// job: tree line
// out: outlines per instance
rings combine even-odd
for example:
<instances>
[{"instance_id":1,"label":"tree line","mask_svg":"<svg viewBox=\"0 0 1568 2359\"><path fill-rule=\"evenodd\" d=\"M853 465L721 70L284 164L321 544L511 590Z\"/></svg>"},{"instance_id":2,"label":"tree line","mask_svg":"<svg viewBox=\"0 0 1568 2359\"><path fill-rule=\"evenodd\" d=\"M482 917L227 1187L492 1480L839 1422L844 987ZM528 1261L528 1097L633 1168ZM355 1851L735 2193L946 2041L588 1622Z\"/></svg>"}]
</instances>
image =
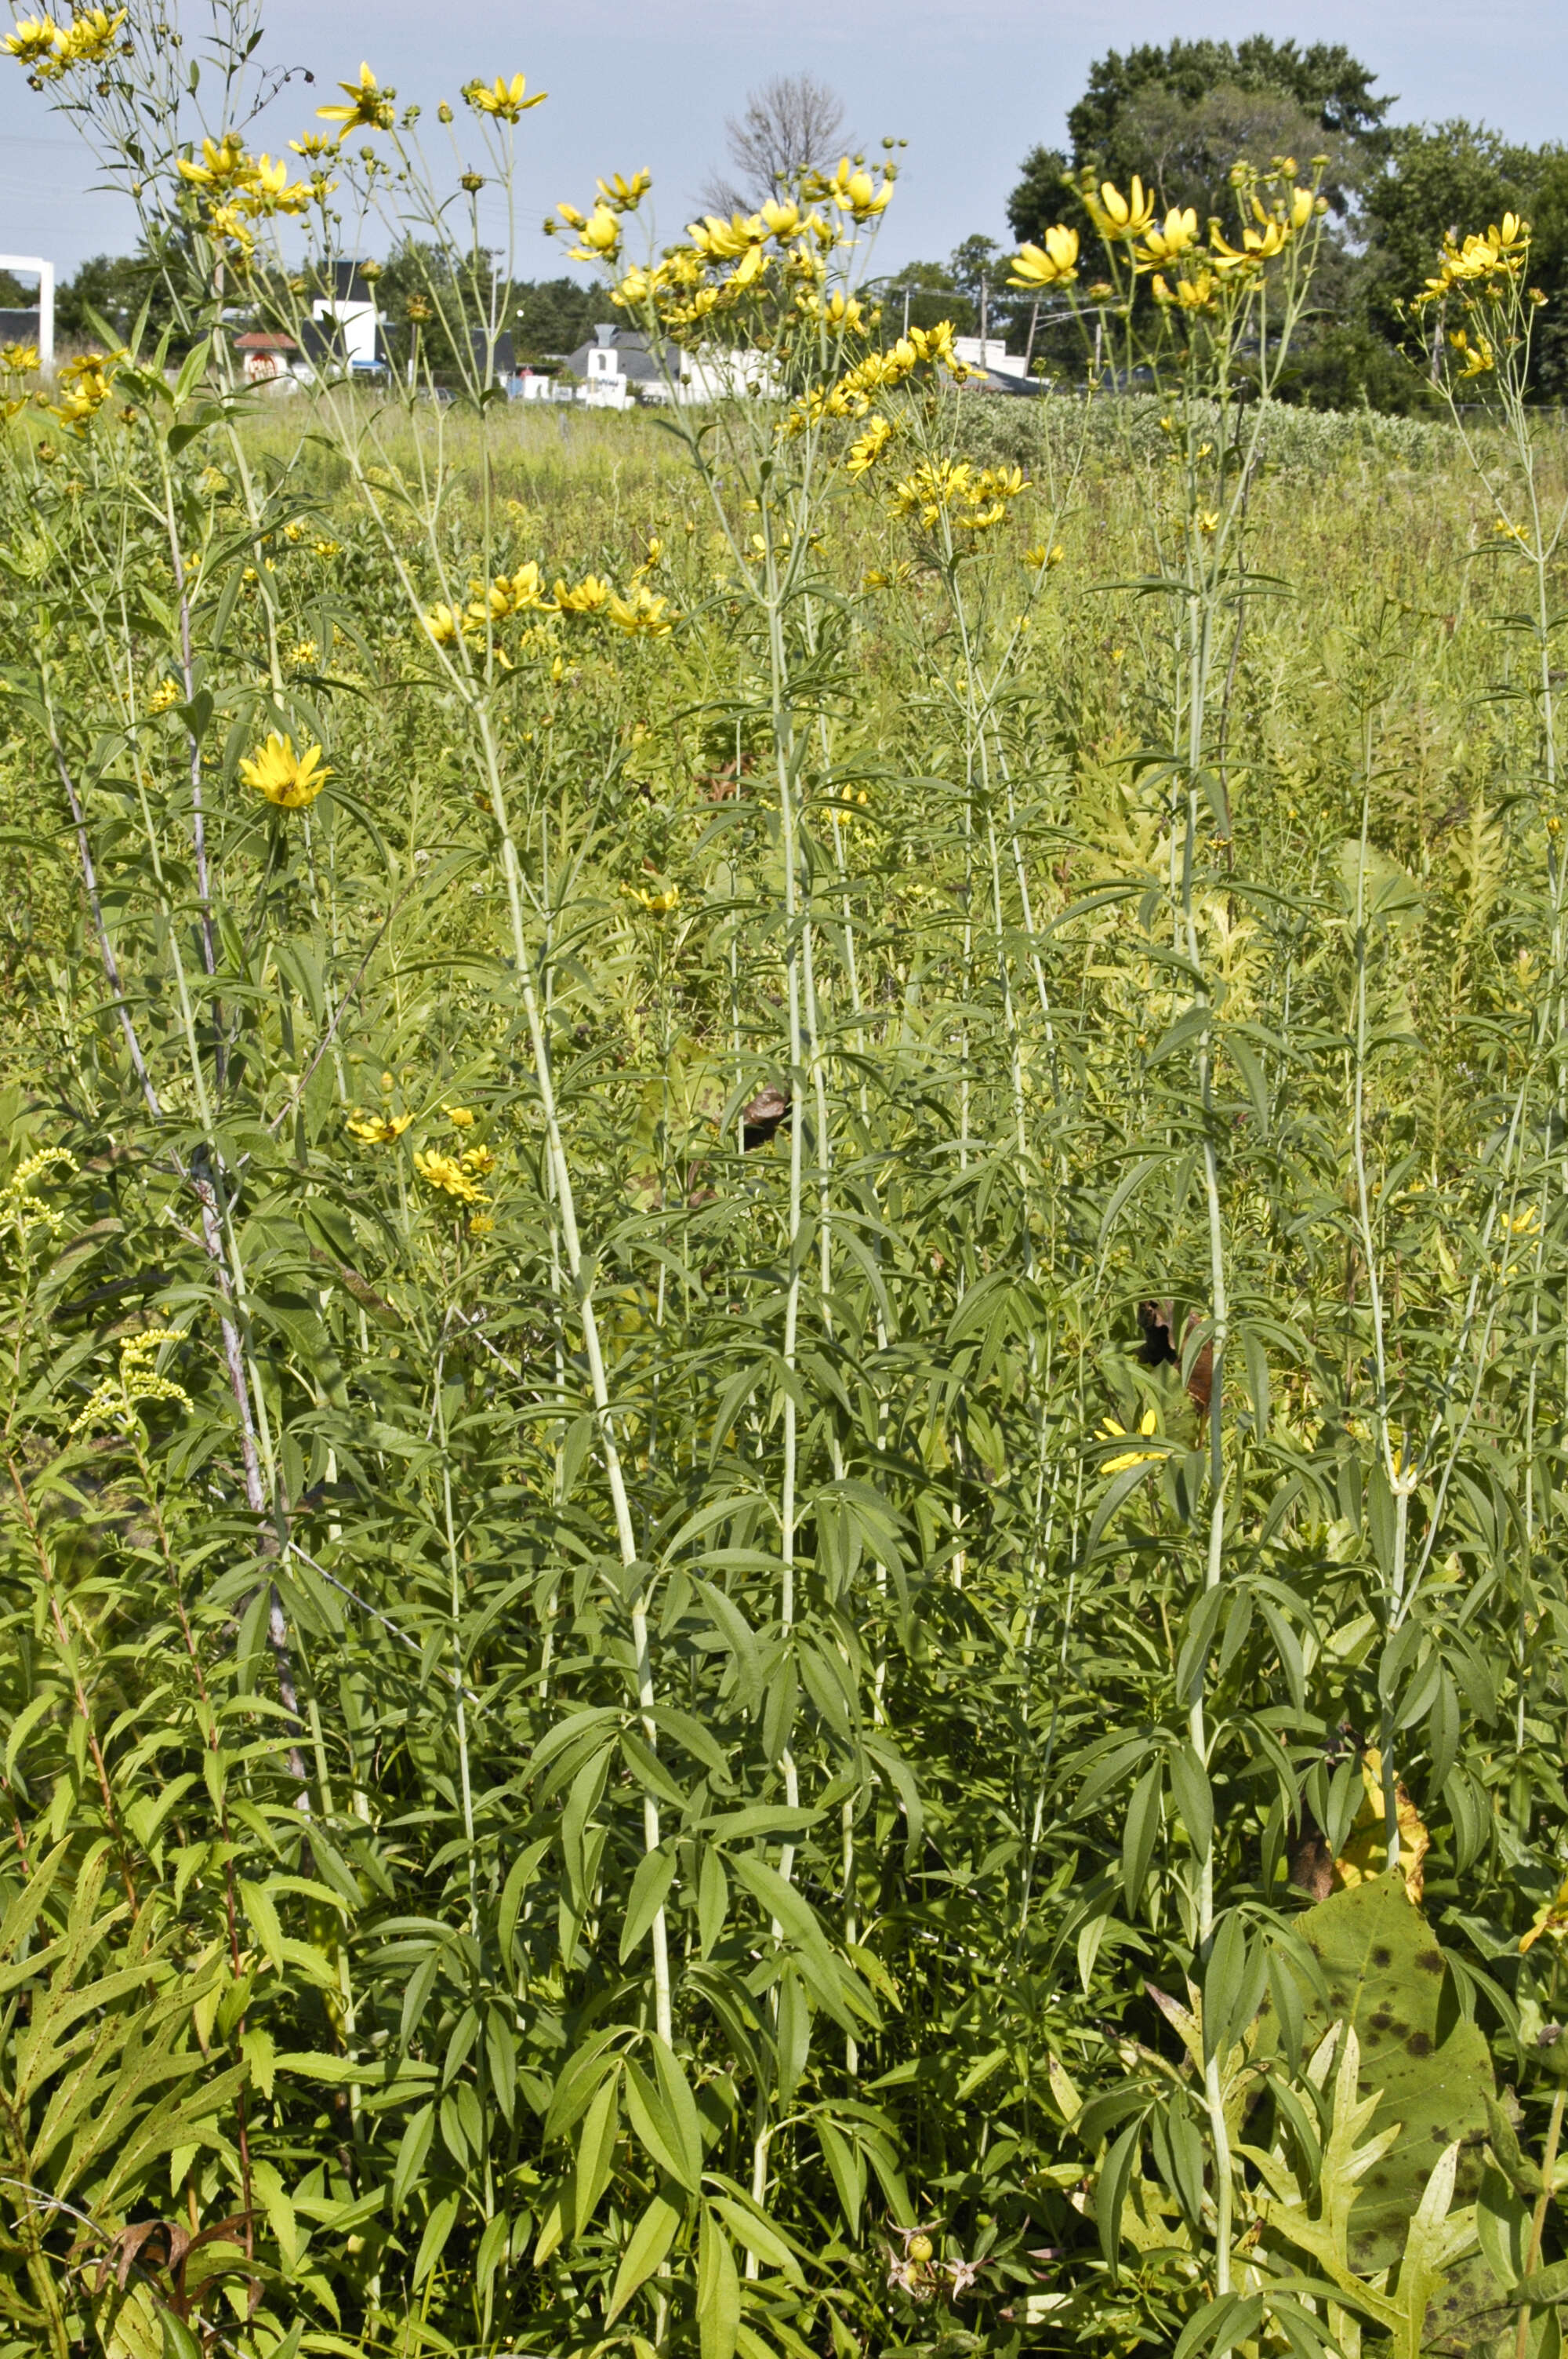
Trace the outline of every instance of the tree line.
<instances>
[{"instance_id":1,"label":"tree line","mask_svg":"<svg viewBox=\"0 0 1568 2359\"><path fill-rule=\"evenodd\" d=\"M1533 350L1534 391L1552 401L1568 395L1568 149L1556 141L1531 147L1465 119L1400 127L1387 121L1395 101L1345 46L1258 36L1237 41L1180 38L1108 53L1092 66L1085 91L1067 114L1065 146L1037 145L1025 157L1006 209L1011 241L1038 243L1048 225L1066 218L1085 232L1084 277L1097 277L1096 247L1071 186L1080 177L1151 182L1162 209L1193 206L1201 221L1228 212L1230 171L1238 158L1325 158L1324 186L1332 210L1314 310L1281 394L1314 407L1415 413L1440 406L1432 339L1444 332L1440 312L1418 331L1405 309L1449 231L1464 234L1514 212L1531 223L1531 279L1548 299ZM1001 335L1044 375L1070 382L1083 371L1083 342L1065 304L1040 306L1007 288L1009 244L979 233L963 238L946 262L914 261L878 282L886 335L949 317L962 332ZM709 180L704 201L732 211L755 204L803 168L829 167L852 141L835 93L805 74L762 84L727 129L730 169ZM604 299L566 275L510 283L498 308L520 365L546 364L569 353L589 337ZM145 249L131 256L95 255L59 289L57 321L62 337L91 338L95 319L124 333L146 299L159 317L161 257ZM395 351L412 299L427 294L450 260L409 239L383 263L376 288ZM427 360L441 366L439 320L422 332ZM491 256L478 258L488 288Z\"/></svg>"},{"instance_id":2,"label":"tree line","mask_svg":"<svg viewBox=\"0 0 1568 2359\"><path fill-rule=\"evenodd\" d=\"M1415 331L1403 307L1431 272L1444 235L1478 230L1512 211L1531 223L1530 277L1549 299L1534 345L1536 391L1560 400L1568 389L1568 150L1556 141L1533 148L1467 120L1397 127L1387 121L1395 98L1375 92L1376 76L1343 46L1255 37L1238 42L1180 39L1110 52L1092 67L1085 92L1067 114L1067 148L1037 146L1023 160L1007 211L1013 238L1037 242L1048 224L1075 215L1063 180L1087 171L1125 186L1134 172L1153 182L1162 206L1194 206L1201 222L1228 212L1229 173L1237 159L1325 157L1325 188L1332 207L1314 307L1288 391L1314 406L1411 411L1439 406L1430 345L1441 320ZM968 240L948 268L957 284L967 264L972 280L979 241ZM1086 242L1087 270L1095 273L1092 238Z\"/></svg>"}]
</instances>

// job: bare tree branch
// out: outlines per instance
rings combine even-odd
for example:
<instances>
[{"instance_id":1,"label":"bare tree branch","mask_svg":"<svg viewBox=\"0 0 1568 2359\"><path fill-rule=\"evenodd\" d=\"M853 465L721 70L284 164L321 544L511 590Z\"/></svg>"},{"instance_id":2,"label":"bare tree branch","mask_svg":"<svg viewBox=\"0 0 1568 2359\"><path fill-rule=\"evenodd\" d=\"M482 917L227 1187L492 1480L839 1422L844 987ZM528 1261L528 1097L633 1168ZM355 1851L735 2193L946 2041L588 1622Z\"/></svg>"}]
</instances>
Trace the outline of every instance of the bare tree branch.
<instances>
[{"instance_id":1,"label":"bare tree branch","mask_svg":"<svg viewBox=\"0 0 1568 2359\"><path fill-rule=\"evenodd\" d=\"M710 177L698 200L708 210L723 214L750 212L790 184L806 168L831 170L851 142L845 129L845 109L834 90L808 73L774 77L748 93L744 113L726 121L726 142L730 169Z\"/></svg>"}]
</instances>

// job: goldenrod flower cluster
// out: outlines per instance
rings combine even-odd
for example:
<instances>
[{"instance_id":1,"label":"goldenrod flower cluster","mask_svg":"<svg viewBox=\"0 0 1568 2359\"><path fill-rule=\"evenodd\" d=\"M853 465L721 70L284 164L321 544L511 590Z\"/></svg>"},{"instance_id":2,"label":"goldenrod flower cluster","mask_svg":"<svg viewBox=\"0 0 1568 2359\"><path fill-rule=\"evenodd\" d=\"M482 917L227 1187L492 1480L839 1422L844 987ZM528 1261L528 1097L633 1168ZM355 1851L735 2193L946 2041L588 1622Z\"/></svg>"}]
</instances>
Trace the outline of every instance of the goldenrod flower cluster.
<instances>
[{"instance_id":1,"label":"goldenrod flower cluster","mask_svg":"<svg viewBox=\"0 0 1568 2359\"><path fill-rule=\"evenodd\" d=\"M100 1381L69 1430L73 1436L91 1426L109 1424L128 1434L136 1422L139 1405L150 1399L173 1400L189 1409L192 1406L188 1393L177 1383L157 1374L148 1364L161 1346L186 1342L185 1334L171 1329L150 1329L122 1342L118 1374Z\"/></svg>"},{"instance_id":2,"label":"goldenrod flower cluster","mask_svg":"<svg viewBox=\"0 0 1568 2359\"><path fill-rule=\"evenodd\" d=\"M38 81L54 79L77 67L101 64L111 55L127 15L125 8L112 13L101 7L79 8L69 26L59 26L48 15L18 20L10 35L0 42L0 49L25 65Z\"/></svg>"},{"instance_id":3,"label":"goldenrod flower cluster","mask_svg":"<svg viewBox=\"0 0 1568 2359\"><path fill-rule=\"evenodd\" d=\"M33 1191L33 1183L45 1172L59 1167L74 1174L80 1169L70 1151L59 1147L43 1148L24 1158L13 1170L0 1201L5 1218L19 1227L39 1223L54 1234L64 1224L64 1209L51 1205Z\"/></svg>"}]
</instances>

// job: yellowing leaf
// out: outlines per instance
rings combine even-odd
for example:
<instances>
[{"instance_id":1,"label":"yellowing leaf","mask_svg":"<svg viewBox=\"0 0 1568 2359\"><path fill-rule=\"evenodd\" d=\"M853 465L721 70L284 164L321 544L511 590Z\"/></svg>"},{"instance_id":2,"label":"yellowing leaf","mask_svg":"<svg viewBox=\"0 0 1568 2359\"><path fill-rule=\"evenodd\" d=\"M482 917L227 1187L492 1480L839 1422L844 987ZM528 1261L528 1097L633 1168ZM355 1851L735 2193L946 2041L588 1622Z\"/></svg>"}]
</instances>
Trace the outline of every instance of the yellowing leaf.
<instances>
[{"instance_id":1,"label":"yellowing leaf","mask_svg":"<svg viewBox=\"0 0 1568 2359\"><path fill-rule=\"evenodd\" d=\"M1351 1889L1385 1873L1389 1865L1380 1751L1368 1747L1361 1763L1365 1797L1353 1822L1344 1849L1333 1865L1336 1889ZM1396 1815L1400 1836L1399 1863L1411 1901L1419 1907L1423 1892L1423 1861L1430 1844L1429 1833L1401 1780L1395 1787Z\"/></svg>"}]
</instances>

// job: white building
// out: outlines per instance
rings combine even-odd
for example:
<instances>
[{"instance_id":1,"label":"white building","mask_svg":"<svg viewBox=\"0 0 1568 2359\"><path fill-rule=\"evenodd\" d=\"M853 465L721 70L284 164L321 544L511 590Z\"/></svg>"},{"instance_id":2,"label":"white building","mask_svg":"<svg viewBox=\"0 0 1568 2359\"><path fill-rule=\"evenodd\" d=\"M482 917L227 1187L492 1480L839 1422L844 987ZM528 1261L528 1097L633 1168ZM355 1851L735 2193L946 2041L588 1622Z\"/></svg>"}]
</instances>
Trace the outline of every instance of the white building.
<instances>
[{"instance_id":1,"label":"white building","mask_svg":"<svg viewBox=\"0 0 1568 2359\"><path fill-rule=\"evenodd\" d=\"M0 341L37 343L41 372L52 372L54 356L55 270L52 262L43 257L0 255L0 270L38 277L38 296L37 306L5 313L0 319Z\"/></svg>"},{"instance_id":2,"label":"white building","mask_svg":"<svg viewBox=\"0 0 1568 2359\"><path fill-rule=\"evenodd\" d=\"M1028 365L1024 355L1009 353L1003 339L957 335L954 339L954 353L961 363L992 375L1022 378L1026 376Z\"/></svg>"},{"instance_id":3,"label":"white building","mask_svg":"<svg viewBox=\"0 0 1568 2359\"><path fill-rule=\"evenodd\" d=\"M743 350L694 356L671 344L665 347L662 366L644 332L610 322L596 323L593 339L572 353L565 364L577 383L576 397L591 407L624 408L635 403L704 402L772 390L775 380L771 357Z\"/></svg>"},{"instance_id":4,"label":"white building","mask_svg":"<svg viewBox=\"0 0 1568 2359\"><path fill-rule=\"evenodd\" d=\"M322 351L308 354L311 360L335 359L351 371L373 370L386 365L386 353L380 333L382 323L371 283L362 275L362 266L356 262L334 262L332 295L314 299L310 316L319 332Z\"/></svg>"}]
</instances>

